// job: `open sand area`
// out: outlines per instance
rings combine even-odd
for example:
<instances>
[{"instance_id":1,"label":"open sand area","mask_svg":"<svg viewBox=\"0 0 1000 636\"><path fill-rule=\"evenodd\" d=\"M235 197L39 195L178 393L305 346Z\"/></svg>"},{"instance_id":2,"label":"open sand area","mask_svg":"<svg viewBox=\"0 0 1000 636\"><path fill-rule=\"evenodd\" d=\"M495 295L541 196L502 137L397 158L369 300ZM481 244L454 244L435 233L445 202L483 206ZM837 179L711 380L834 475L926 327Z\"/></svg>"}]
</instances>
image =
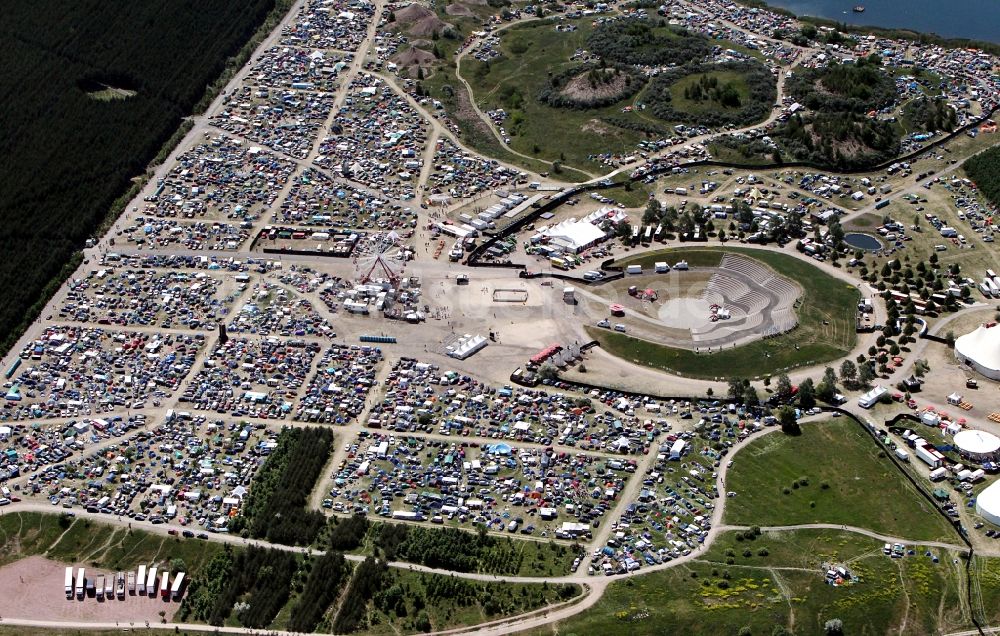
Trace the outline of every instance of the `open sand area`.
<instances>
[{"instance_id":1,"label":"open sand area","mask_svg":"<svg viewBox=\"0 0 1000 636\"><path fill-rule=\"evenodd\" d=\"M67 600L64 591L64 571L69 564L57 562L40 556L30 556L0 568L0 617L64 621L87 621L100 622L117 621L123 624L134 623L157 623L161 621L159 612L164 611L166 620L171 621L174 614L181 605L177 602L166 602L159 598L126 595L124 600L99 601L95 598L87 597L82 600ZM106 575L111 573L85 566L88 579L102 571ZM72 564L75 570L80 564Z\"/></svg>"}]
</instances>

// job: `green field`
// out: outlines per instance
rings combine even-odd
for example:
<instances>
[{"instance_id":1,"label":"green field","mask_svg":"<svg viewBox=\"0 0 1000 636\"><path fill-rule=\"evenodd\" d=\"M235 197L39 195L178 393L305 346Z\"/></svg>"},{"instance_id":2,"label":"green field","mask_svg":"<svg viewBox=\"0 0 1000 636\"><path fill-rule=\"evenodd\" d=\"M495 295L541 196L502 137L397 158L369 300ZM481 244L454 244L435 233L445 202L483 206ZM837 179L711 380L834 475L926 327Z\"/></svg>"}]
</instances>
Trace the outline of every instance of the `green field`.
<instances>
[{"instance_id":1,"label":"green field","mask_svg":"<svg viewBox=\"0 0 1000 636\"><path fill-rule=\"evenodd\" d=\"M794 633L801 636L823 634L826 620L842 619L845 634L901 634L919 635L971 628L963 592L964 571L955 554L935 549L930 552L940 560L938 564L922 554L895 560L882 555L880 542L848 533L797 531L764 535L751 542L737 541L733 532L722 535L702 559L666 570L611 584L597 605L576 617L532 632L535 636L557 634L561 636L599 634L606 636L647 634L732 635L749 626L750 634ZM861 580L850 585L837 587L825 584L823 562L844 565ZM726 563L726 549L736 554L734 563ZM751 559L740 556L749 546L755 554ZM756 556L762 548L769 554ZM779 625L788 632L775 631ZM995 605L988 610L996 615Z\"/></svg>"},{"instance_id":2,"label":"green field","mask_svg":"<svg viewBox=\"0 0 1000 636\"><path fill-rule=\"evenodd\" d=\"M891 536L915 540L959 540L951 527L899 472L880 447L854 421L844 418L819 424L804 425L800 436L790 436L779 433L766 435L748 445L736 458L727 475L727 489L737 492L735 497L727 499L725 522L730 524L769 526L821 523L843 524L867 529Z\"/></svg>"},{"instance_id":3,"label":"green field","mask_svg":"<svg viewBox=\"0 0 1000 636\"><path fill-rule=\"evenodd\" d=\"M745 80L740 74L730 71L718 71L720 72L692 74L679 80L670 87L671 101L676 109L693 113L722 110L735 110L739 108L729 108L716 99L707 99L695 100L685 96L685 89L689 89L700 82L703 77L713 78L721 86L731 83L739 97L741 103L745 103L749 98L749 88Z\"/></svg>"},{"instance_id":4,"label":"green field","mask_svg":"<svg viewBox=\"0 0 1000 636\"><path fill-rule=\"evenodd\" d=\"M628 99L604 108L580 110L550 107L538 101L537 96L547 82L549 73L557 73L582 63L569 60L577 49L586 47L587 38L594 30L588 20L564 21L579 27L574 32L556 32L554 22L543 20L530 22L507 29L502 33L500 48L503 56L486 64L467 56L462 60L459 71L472 88L477 103L484 111L503 107L509 115L504 125L511 138L510 146L520 153L550 161L556 161L591 172L600 172L601 165L588 159L590 154L631 152L645 135L604 121L608 116L636 121L647 121L635 113L622 113L622 108L632 102ZM663 122L650 117L648 122L666 128Z\"/></svg>"},{"instance_id":5,"label":"green field","mask_svg":"<svg viewBox=\"0 0 1000 636\"><path fill-rule=\"evenodd\" d=\"M800 258L779 252L727 246L714 248L702 247L675 248L642 253L616 261L615 265L623 268L629 264L641 264L647 268L660 259L673 263L684 258L691 266L716 267L725 251L752 257L772 268L776 273L796 282L803 291L796 309L800 325L788 333L719 352L703 353L660 345L603 329L586 327L588 334L610 353L636 363L690 377L710 379L738 376L753 378L777 373L796 367L831 362L848 354L855 344L854 313L859 294L856 288L829 275Z\"/></svg>"},{"instance_id":6,"label":"green field","mask_svg":"<svg viewBox=\"0 0 1000 636\"><path fill-rule=\"evenodd\" d=\"M130 568L143 563L182 559L189 571L195 571L221 549L220 544L155 534L92 522L88 519L66 517L58 515L29 512L20 512L0 515L0 566L28 556L39 555L58 561L85 563L91 566L115 570Z\"/></svg>"},{"instance_id":7,"label":"green field","mask_svg":"<svg viewBox=\"0 0 1000 636\"><path fill-rule=\"evenodd\" d=\"M359 633L391 636L400 633L412 633L422 631L417 624L421 613L425 615L434 631L471 625L531 611L544 606L573 598L582 592L577 585L512 584L489 582L474 582L441 575L427 574L391 569L382 585L383 591L398 587L407 591L402 600L394 610L376 594L376 600L369 605L367 619L370 626Z\"/></svg>"}]
</instances>

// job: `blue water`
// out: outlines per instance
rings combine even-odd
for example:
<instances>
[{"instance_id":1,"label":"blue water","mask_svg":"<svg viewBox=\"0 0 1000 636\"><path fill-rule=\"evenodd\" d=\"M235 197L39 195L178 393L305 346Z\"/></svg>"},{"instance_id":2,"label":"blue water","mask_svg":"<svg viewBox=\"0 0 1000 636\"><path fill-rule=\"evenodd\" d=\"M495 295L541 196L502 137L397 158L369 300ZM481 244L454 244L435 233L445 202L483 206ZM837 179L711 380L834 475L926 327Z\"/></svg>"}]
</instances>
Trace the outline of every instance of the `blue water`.
<instances>
[{"instance_id":1,"label":"blue water","mask_svg":"<svg viewBox=\"0 0 1000 636\"><path fill-rule=\"evenodd\" d=\"M844 235L844 242L855 248L870 251L874 251L882 249L882 243L874 236L862 233L848 233Z\"/></svg>"},{"instance_id":2,"label":"blue water","mask_svg":"<svg viewBox=\"0 0 1000 636\"><path fill-rule=\"evenodd\" d=\"M906 28L921 32L934 33L944 37L965 38L1000 43L1000 3L996 0L954 0L947 2L939 0L766 0L769 4L789 10L798 15L816 16L850 24L876 26L890 28ZM863 5L866 10L862 13L854 13L851 8L858 4Z\"/></svg>"}]
</instances>

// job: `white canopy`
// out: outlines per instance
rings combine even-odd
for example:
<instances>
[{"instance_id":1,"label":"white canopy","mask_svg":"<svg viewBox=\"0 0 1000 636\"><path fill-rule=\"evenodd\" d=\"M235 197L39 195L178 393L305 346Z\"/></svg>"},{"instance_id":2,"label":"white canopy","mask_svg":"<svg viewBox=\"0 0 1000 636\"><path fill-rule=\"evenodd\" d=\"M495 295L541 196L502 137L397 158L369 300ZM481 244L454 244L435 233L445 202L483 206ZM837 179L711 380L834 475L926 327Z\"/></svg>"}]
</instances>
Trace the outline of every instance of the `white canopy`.
<instances>
[{"instance_id":1,"label":"white canopy","mask_svg":"<svg viewBox=\"0 0 1000 636\"><path fill-rule=\"evenodd\" d=\"M982 325L974 331L958 338L955 342L955 349L956 355L960 360L969 364L979 372L992 379L1000 378L1000 329L994 323L987 325Z\"/></svg>"}]
</instances>

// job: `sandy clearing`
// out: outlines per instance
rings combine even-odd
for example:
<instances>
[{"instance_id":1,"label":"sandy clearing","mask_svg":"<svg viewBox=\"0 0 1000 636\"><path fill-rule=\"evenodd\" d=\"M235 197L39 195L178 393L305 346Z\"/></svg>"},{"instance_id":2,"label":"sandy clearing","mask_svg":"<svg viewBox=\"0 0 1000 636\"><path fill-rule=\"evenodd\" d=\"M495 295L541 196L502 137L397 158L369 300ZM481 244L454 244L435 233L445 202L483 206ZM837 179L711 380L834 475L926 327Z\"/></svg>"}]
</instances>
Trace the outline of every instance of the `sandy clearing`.
<instances>
[{"instance_id":1,"label":"sandy clearing","mask_svg":"<svg viewBox=\"0 0 1000 636\"><path fill-rule=\"evenodd\" d=\"M31 556L0 568L0 589L5 590L0 596L0 617L65 621L110 621L142 623L148 621L155 624L161 621L159 611L166 611L165 619L170 622L180 603L165 602L157 598L126 595L125 599L100 602L93 598L66 600L63 587L65 567L70 564L58 562L39 556ZM88 579L103 571L81 564L73 564L75 568L82 565L86 568Z\"/></svg>"}]
</instances>

